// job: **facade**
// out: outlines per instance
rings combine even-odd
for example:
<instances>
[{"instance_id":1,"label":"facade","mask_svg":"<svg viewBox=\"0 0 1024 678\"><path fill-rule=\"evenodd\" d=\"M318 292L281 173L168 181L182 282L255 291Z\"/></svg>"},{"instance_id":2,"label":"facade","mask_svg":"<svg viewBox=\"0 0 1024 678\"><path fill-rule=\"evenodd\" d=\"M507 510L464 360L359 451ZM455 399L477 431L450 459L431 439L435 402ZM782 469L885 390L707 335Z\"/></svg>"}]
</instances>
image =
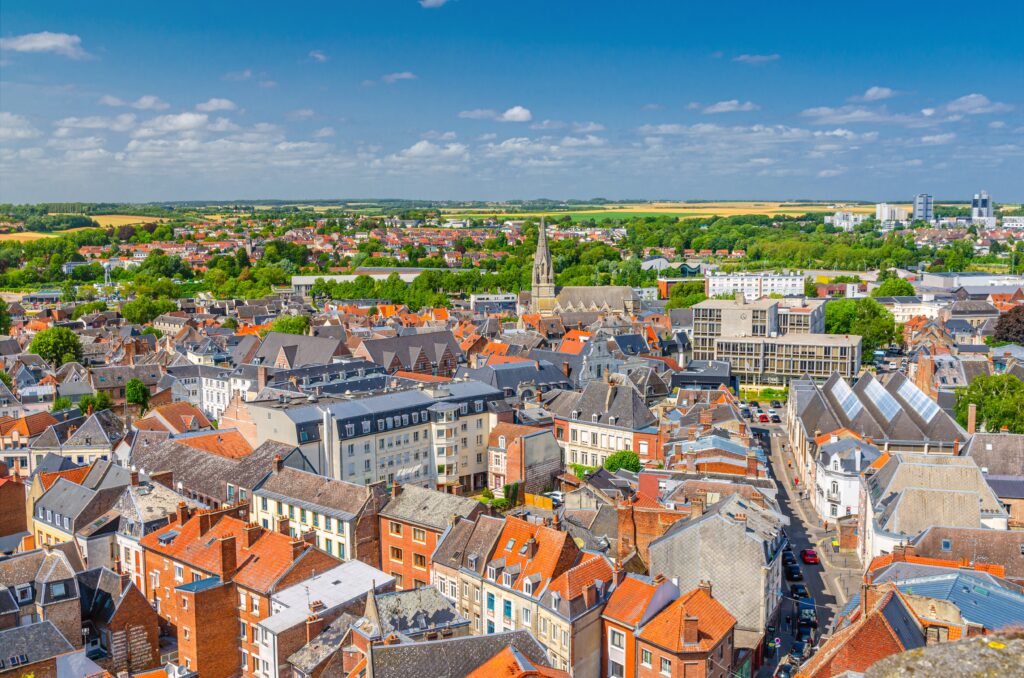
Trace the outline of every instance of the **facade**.
<instances>
[{"instance_id":1,"label":"facade","mask_svg":"<svg viewBox=\"0 0 1024 678\"><path fill-rule=\"evenodd\" d=\"M681 596L663 609L637 633L636 664L636 678L660 677L683 678L702 676L709 678L726 678L733 676L734 638L736 619L711 594L711 585L705 582L699 587Z\"/></svg>"},{"instance_id":2,"label":"facade","mask_svg":"<svg viewBox=\"0 0 1024 678\"><path fill-rule=\"evenodd\" d=\"M798 272L790 273L722 273L709 271L705 275L705 294L710 298L725 295L742 293L746 299L755 300L774 294L786 296L803 295L804 291L805 281L803 274Z\"/></svg>"},{"instance_id":3,"label":"facade","mask_svg":"<svg viewBox=\"0 0 1024 678\"><path fill-rule=\"evenodd\" d=\"M924 221L929 222L934 221L934 210L933 197L929 194L922 193L915 196L913 202L913 208L912 217L914 221Z\"/></svg>"},{"instance_id":4,"label":"facade","mask_svg":"<svg viewBox=\"0 0 1024 678\"><path fill-rule=\"evenodd\" d=\"M484 505L477 500L414 486L404 486L394 482L389 503L379 512L380 524L381 569L395 579L395 585L398 590L413 589L428 585L431 580L431 558L440 538L450 523L459 517L472 518L484 512Z\"/></svg>"},{"instance_id":5,"label":"facade","mask_svg":"<svg viewBox=\"0 0 1024 678\"><path fill-rule=\"evenodd\" d=\"M281 463L275 462L274 470L253 489L252 515L253 521L268 529L272 529L279 517L286 516L289 520L291 536L296 537L311 531L315 534L315 546L343 561L356 559L375 567L379 566L380 546L378 511L387 502L388 494L382 481L365 486L328 478L306 471L286 467Z\"/></svg>"},{"instance_id":6,"label":"facade","mask_svg":"<svg viewBox=\"0 0 1024 678\"><path fill-rule=\"evenodd\" d=\"M858 513L860 504L860 473L881 456L881 452L878 448L852 434L842 435L841 431L826 434L818 445L818 460L814 482L812 502L818 514L824 521L835 522L838 518Z\"/></svg>"},{"instance_id":7,"label":"facade","mask_svg":"<svg viewBox=\"0 0 1024 678\"><path fill-rule=\"evenodd\" d=\"M875 217L878 222L897 222L904 221L908 218L908 213L906 209L895 205L884 203L880 203L875 206Z\"/></svg>"},{"instance_id":8,"label":"facade","mask_svg":"<svg viewBox=\"0 0 1024 678\"><path fill-rule=\"evenodd\" d=\"M554 478L563 470L562 451L550 428L541 428L500 422L492 429L488 443L489 468L488 473L488 485L496 497L504 497L505 484L518 483L521 492L536 494L549 490L553 486Z\"/></svg>"},{"instance_id":9,"label":"facade","mask_svg":"<svg viewBox=\"0 0 1024 678\"><path fill-rule=\"evenodd\" d=\"M973 195L971 206L971 215L972 219L981 219L992 218L994 215L994 206L991 197L986 191L983 190Z\"/></svg>"},{"instance_id":10,"label":"facade","mask_svg":"<svg viewBox=\"0 0 1024 678\"><path fill-rule=\"evenodd\" d=\"M634 678L638 675L639 655L637 644L637 635L642 628L667 606L679 597L678 587L663 576L657 576L650 580L627 574L610 596L602 614L604 650L602 676L621 678ZM653 661L647 662L648 666L653 666Z\"/></svg>"}]
</instances>

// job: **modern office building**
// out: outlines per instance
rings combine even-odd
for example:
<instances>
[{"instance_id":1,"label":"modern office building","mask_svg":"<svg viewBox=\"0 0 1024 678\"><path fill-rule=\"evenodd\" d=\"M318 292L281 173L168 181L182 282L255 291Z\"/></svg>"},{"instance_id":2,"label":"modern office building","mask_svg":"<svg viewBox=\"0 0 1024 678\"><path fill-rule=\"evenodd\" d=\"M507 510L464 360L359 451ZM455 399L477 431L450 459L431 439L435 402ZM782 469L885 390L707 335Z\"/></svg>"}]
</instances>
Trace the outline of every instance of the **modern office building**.
<instances>
[{"instance_id":1,"label":"modern office building","mask_svg":"<svg viewBox=\"0 0 1024 678\"><path fill-rule=\"evenodd\" d=\"M859 370L861 355L861 337L854 335L824 335L824 300L785 300L764 298L756 301L710 299L693 306L693 343L695 360L728 360L734 374L746 383L782 384L805 374L826 379L834 370L847 377L854 377Z\"/></svg>"},{"instance_id":2,"label":"modern office building","mask_svg":"<svg viewBox=\"0 0 1024 678\"><path fill-rule=\"evenodd\" d=\"M925 221L930 222L934 220L934 210L933 197L929 194L922 193L915 196L913 203L913 221Z\"/></svg>"},{"instance_id":3,"label":"modern office building","mask_svg":"<svg viewBox=\"0 0 1024 678\"><path fill-rule=\"evenodd\" d=\"M982 190L978 193L974 194L972 201L971 212L972 219L979 219L990 218L994 216L994 206L991 198L987 191Z\"/></svg>"},{"instance_id":4,"label":"modern office building","mask_svg":"<svg viewBox=\"0 0 1024 678\"><path fill-rule=\"evenodd\" d=\"M770 272L740 273L721 273L708 271L705 277L705 294L709 297L715 297L721 295L742 293L748 299L757 299L774 294L787 295L802 295L804 291L804 275L799 272L775 273Z\"/></svg>"}]
</instances>

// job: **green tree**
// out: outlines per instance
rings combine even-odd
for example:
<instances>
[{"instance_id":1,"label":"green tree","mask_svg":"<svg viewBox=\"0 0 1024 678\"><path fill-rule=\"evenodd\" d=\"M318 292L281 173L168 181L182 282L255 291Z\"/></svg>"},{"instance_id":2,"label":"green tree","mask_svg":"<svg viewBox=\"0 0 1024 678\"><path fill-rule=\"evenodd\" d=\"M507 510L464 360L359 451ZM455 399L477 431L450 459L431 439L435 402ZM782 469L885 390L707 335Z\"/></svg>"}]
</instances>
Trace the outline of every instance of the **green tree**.
<instances>
[{"instance_id":1,"label":"green tree","mask_svg":"<svg viewBox=\"0 0 1024 678\"><path fill-rule=\"evenodd\" d=\"M58 396L53 402L51 409L51 411L55 412L66 409L70 408L74 405L69 398L65 396Z\"/></svg>"},{"instance_id":2,"label":"green tree","mask_svg":"<svg viewBox=\"0 0 1024 678\"><path fill-rule=\"evenodd\" d=\"M127 382L125 389L125 398L128 403L138 405L141 411L148 409L148 402L150 395L148 387L138 378L133 378Z\"/></svg>"},{"instance_id":3,"label":"green tree","mask_svg":"<svg viewBox=\"0 0 1024 678\"><path fill-rule=\"evenodd\" d=\"M239 325L237 319L233 317L227 317L221 324L222 328L233 329L237 329Z\"/></svg>"},{"instance_id":4,"label":"green tree","mask_svg":"<svg viewBox=\"0 0 1024 678\"><path fill-rule=\"evenodd\" d=\"M269 330L263 332L264 335L269 332L275 332L299 335L303 335L307 334L310 326L310 317L303 315L294 316L290 315L282 315L275 319L271 324Z\"/></svg>"},{"instance_id":5,"label":"green tree","mask_svg":"<svg viewBox=\"0 0 1024 678\"><path fill-rule=\"evenodd\" d=\"M13 381L8 372L0 371L0 382L7 386L8 389L13 389Z\"/></svg>"},{"instance_id":6,"label":"green tree","mask_svg":"<svg viewBox=\"0 0 1024 678\"><path fill-rule=\"evenodd\" d=\"M168 298L154 299L147 296L140 296L135 299L122 305L121 313L129 323L141 325L147 324L160 315L177 309L177 304Z\"/></svg>"},{"instance_id":7,"label":"green tree","mask_svg":"<svg viewBox=\"0 0 1024 678\"><path fill-rule=\"evenodd\" d=\"M79 408L84 412L97 412L102 410L109 409L113 406L113 402L106 391L101 391L97 393L84 396L79 400Z\"/></svg>"},{"instance_id":8,"label":"green tree","mask_svg":"<svg viewBox=\"0 0 1024 678\"><path fill-rule=\"evenodd\" d=\"M0 334L5 335L9 334L11 324L11 320L7 304L3 302L0 302Z\"/></svg>"},{"instance_id":9,"label":"green tree","mask_svg":"<svg viewBox=\"0 0 1024 678\"><path fill-rule=\"evenodd\" d=\"M668 302L666 305L666 309L677 308L688 308L698 303L707 299L704 289L704 283L701 281L678 282L671 288Z\"/></svg>"},{"instance_id":10,"label":"green tree","mask_svg":"<svg viewBox=\"0 0 1024 678\"><path fill-rule=\"evenodd\" d=\"M957 420L961 425L966 426L970 403L977 407L977 423L987 431L999 431L1005 425L1011 433L1024 433L1024 383L1013 374L995 374L975 377L969 386L956 390L956 401L955 412Z\"/></svg>"},{"instance_id":11,"label":"green tree","mask_svg":"<svg viewBox=\"0 0 1024 678\"><path fill-rule=\"evenodd\" d=\"M869 363L873 358L873 352L881 347L894 343L899 339L894 316L873 298L861 298L859 299L843 299L830 301L826 304L825 315L826 332L833 334L848 334L862 336L862 362Z\"/></svg>"},{"instance_id":12,"label":"green tree","mask_svg":"<svg viewBox=\"0 0 1024 678\"><path fill-rule=\"evenodd\" d=\"M881 297L912 296L917 294L912 284L908 281L898 277L890 277L885 279L882 283L871 292L871 296L876 298Z\"/></svg>"},{"instance_id":13,"label":"green tree","mask_svg":"<svg viewBox=\"0 0 1024 678\"><path fill-rule=\"evenodd\" d=\"M158 339L163 336L163 332L156 328L151 326L144 328L140 334L147 335L154 335Z\"/></svg>"},{"instance_id":14,"label":"green tree","mask_svg":"<svg viewBox=\"0 0 1024 678\"><path fill-rule=\"evenodd\" d=\"M628 450L621 450L610 455L605 461L603 465L607 471L614 472L620 469L624 469L635 472L639 472L642 468L640 460L636 452Z\"/></svg>"},{"instance_id":15,"label":"green tree","mask_svg":"<svg viewBox=\"0 0 1024 678\"><path fill-rule=\"evenodd\" d=\"M1018 305L1000 317L997 322L994 332L994 339L999 342L1004 342L1021 344L1024 343L1024 306Z\"/></svg>"},{"instance_id":16,"label":"green tree","mask_svg":"<svg viewBox=\"0 0 1024 678\"><path fill-rule=\"evenodd\" d=\"M56 367L68 362L80 361L82 357L82 349L80 341L77 335L69 329L64 327L55 327L41 331L34 337L30 347L30 352L40 356Z\"/></svg>"}]
</instances>

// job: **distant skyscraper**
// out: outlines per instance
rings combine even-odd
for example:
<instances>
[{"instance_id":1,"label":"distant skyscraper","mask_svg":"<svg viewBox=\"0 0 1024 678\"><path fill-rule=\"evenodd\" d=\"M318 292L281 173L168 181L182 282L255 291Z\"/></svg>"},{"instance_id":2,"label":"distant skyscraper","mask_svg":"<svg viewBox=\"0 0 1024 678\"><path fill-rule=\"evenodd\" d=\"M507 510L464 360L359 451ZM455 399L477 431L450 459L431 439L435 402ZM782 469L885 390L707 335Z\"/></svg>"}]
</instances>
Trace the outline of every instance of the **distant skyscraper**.
<instances>
[{"instance_id":1,"label":"distant skyscraper","mask_svg":"<svg viewBox=\"0 0 1024 678\"><path fill-rule=\"evenodd\" d=\"M931 195L922 193L915 196L913 203L913 221L925 221L930 222L934 220L933 199Z\"/></svg>"},{"instance_id":2,"label":"distant skyscraper","mask_svg":"<svg viewBox=\"0 0 1024 678\"><path fill-rule=\"evenodd\" d=\"M985 190L975 194L972 201L971 215L972 219L986 218L990 218L994 216L994 207L991 198Z\"/></svg>"}]
</instances>

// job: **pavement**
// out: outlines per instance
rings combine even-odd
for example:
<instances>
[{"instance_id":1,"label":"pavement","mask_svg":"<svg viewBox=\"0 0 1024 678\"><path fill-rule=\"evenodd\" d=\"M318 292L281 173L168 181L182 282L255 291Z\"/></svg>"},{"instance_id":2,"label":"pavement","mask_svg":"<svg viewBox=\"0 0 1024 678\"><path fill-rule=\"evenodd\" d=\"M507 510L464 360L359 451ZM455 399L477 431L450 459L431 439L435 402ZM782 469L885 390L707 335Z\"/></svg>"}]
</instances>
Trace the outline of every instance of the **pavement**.
<instances>
[{"instance_id":1,"label":"pavement","mask_svg":"<svg viewBox=\"0 0 1024 678\"><path fill-rule=\"evenodd\" d=\"M798 555L802 549L815 548L821 561L821 565L808 565L800 562L805 584L818 607L818 630L825 633L836 613L859 587L862 569L855 556L834 552L831 541L837 537L834 524L830 523L827 531L808 498L800 498L790 463L795 463L788 451L783 451L784 444L788 448L788 435L783 425L760 424L753 428L754 433L760 435L766 449L770 448L769 463L779 490L778 501L783 514L789 518L790 524L786 531L794 553ZM796 601L788 597L790 581L784 581L784 597L781 628L777 635L781 641L781 652L756 673L759 678L772 676L779 662L779 657L785 658L793 642L792 629L787 628L786 618Z\"/></svg>"}]
</instances>

